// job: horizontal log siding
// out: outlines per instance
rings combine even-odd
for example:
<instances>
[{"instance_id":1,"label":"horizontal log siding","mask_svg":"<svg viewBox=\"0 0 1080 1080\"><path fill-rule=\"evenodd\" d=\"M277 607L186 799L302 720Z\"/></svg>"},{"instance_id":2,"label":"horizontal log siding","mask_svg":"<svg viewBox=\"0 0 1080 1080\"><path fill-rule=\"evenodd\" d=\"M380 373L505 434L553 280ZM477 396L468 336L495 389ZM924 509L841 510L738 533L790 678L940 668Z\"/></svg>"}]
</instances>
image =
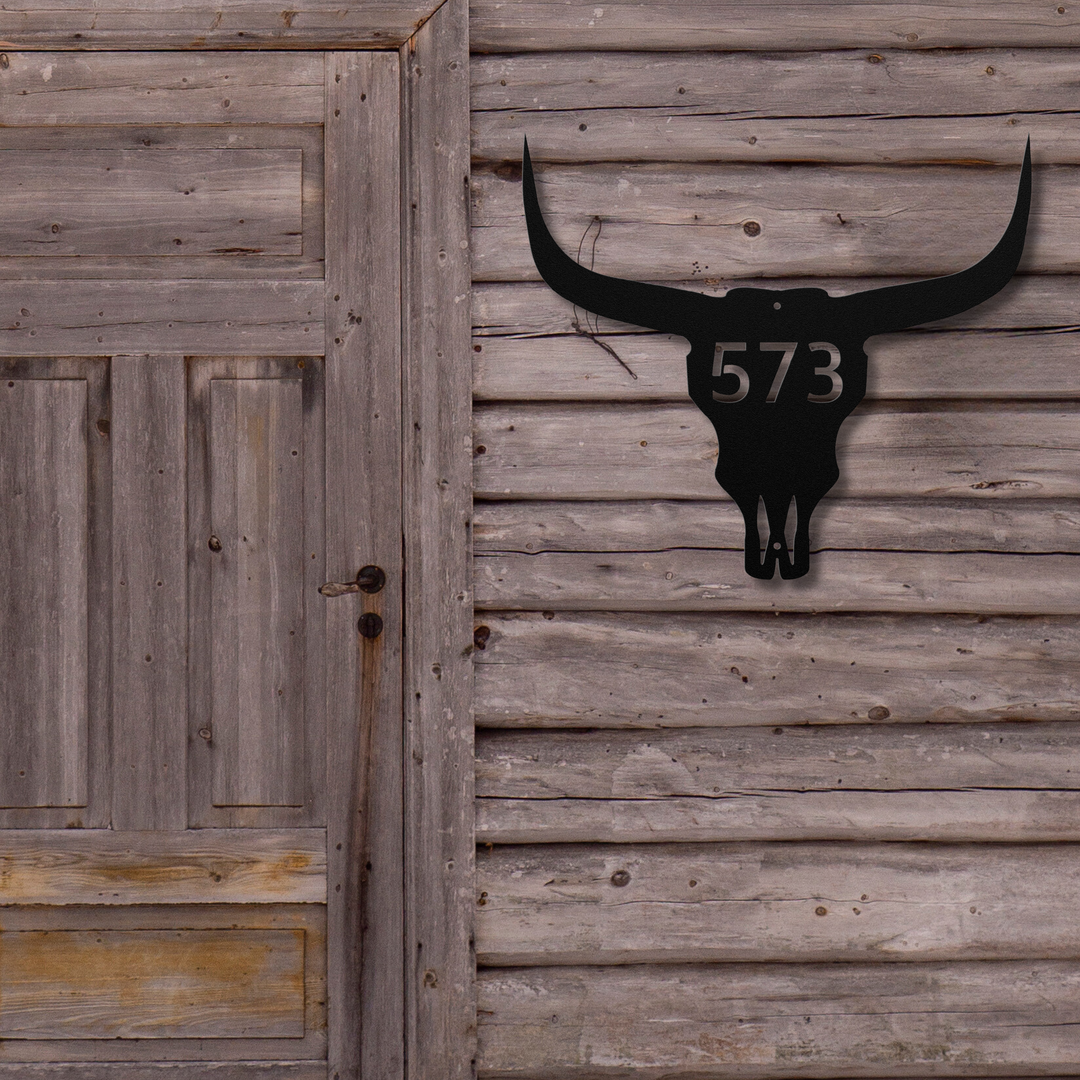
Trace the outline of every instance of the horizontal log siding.
<instances>
[{"instance_id":1,"label":"horizontal log siding","mask_svg":"<svg viewBox=\"0 0 1080 1080\"><path fill-rule=\"evenodd\" d=\"M965 4L507 4L473 0L474 510L480 1076L527 1080L1064 1074L1080 1067L1069 1031L1077 971L1071 906L1080 837L1080 391L1078 54L1070 9ZM685 395L685 340L586 315L538 282L521 214L520 143L527 133L553 235L603 272L721 295L735 285L824 288L835 295L962 269L993 247L1011 211L1024 139L1030 134L1036 175L1022 272L995 299L949 320L869 340L868 398L840 432L841 479L812 520L813 572L799 582L756 582L742 573L742 516L713 479L715 435Z\"/></svg>"}]
</instances>

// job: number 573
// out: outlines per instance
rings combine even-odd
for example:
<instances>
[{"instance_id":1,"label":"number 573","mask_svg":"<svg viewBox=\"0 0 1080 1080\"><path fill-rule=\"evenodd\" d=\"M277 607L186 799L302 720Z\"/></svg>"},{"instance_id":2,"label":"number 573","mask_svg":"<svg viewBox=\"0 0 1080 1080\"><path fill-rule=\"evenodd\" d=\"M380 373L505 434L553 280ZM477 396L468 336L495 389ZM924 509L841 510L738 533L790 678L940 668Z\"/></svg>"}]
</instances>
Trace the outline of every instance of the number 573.
<instances>
[{"instance_id":1,"label":"number 573","mask_svg":"<svg viewBox=\"0 0 1080 1080\"><path fill-rule=\"evenodd\" d=\"M750 386L749 376L744 368L725 359L725 352L746 352L747 342L716 342L712 376L736 375L739 387L732 393L726 394L713 390L712 397L717 402L739 402L747 396ZM839 398L843 390L843 382L838 370L841 357L839 349L833 344L826 342L813 342L808 345L811 352L825 351L830 357L828 364L814 367L814 375L828 376L831 381L831 389L825 394L807 394L807 400L819 403L829 403ZM768 404L776 401L798 346L798 342L761 342L758 349L762 352L777 352L783 355L765 400Z\"/></svg>"}]
</instances>

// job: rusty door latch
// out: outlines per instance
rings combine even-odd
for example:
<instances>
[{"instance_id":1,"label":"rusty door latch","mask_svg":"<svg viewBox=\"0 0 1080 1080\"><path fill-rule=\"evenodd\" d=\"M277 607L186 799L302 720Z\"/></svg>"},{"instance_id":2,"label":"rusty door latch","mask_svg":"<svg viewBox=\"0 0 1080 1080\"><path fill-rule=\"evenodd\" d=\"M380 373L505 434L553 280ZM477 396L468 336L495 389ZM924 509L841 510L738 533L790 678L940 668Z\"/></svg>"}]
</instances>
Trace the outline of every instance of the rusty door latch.
<instances>
[{"instance_id":1,"label":"rusty door latch","mask_svg":"<svg viewBox=\"0 0 1080 1080\"><path fill-rule=\"evenodd\" d=\"M385 572L379 567L372 564L361 568L354 581L345 583L335 582L328 582L319 587L320 594L326 597L337 597L345 594L361 592L371 594L378 593L385 586L386 580Z\"/></svg>"}]
</instances>

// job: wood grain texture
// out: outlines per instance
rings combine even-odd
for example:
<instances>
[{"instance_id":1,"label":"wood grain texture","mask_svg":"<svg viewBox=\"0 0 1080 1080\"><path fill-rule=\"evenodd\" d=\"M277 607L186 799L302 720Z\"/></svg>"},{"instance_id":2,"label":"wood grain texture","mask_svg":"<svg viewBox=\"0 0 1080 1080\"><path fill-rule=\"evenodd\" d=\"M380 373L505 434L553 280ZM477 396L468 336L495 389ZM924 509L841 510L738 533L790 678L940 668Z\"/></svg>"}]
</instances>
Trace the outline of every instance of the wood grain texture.
<instances>
[{"instance_id":1,"label":"wood grain texture","mask_svg":"<svg viewBox=\"0 0 1080 1080\"><path fill-rule=\"evenodd\" d=\"M535 159L541 203L553 236L565 251L575 252L587 228L599 217L603 227L595 248L595 270L611 275L640 279L684 280L723 276L934 274L955 272L973 264L991 250L1005 228L1015 200L1024 136L1016 131L1013 167L943 166L913 167L714 164L545 164L539 147ZM520 181L504 169L474 169L472 181L474 276L481 281L536 280L539 276L531 259L522 209ZM1054 166L1037 169L1022 269L1042 273L1073 273L1078 269L1075 166Z\"/></svg>"},{"instance_id":2,"label":"wood grain texture","mask_svg":"<svg viewBox=\"0 0 1080 1080\"><path fill-rule=\"evenodd\" d=\"M480 160L519 162L523 135L550 160L821 162L975 162L1014 165L1017 130L1030 135L1038 163L1075 162L1080 149L1067 116L1076 109L1074 56L1068 50L971 50L952 54L860 49L807 53L554 53L482 56L473 59L473 155Z\"/></svg>"},{"instance_id":3,"label":"wood grain texture","mask_svg":"<svg viewBox=\"0 0 1080 1080\"><path fill-rule=\"evenodd\" d=\"M369 563L384 568L388 584L378 595L311 596L326 632L327 708L326 795L329 877L329 1075L345 1080L374 1076L396 1080L404 1075L405 977L403 911L402 612L401 396L400 57L344 52L327 54L327 229L326 329L327 529L324 580L350 582ZM380 637L365 640L356 631L362 609L380 613L385 625Z\"/></svg>"},{"instance_id":4,"label":"wood grain texture","mask_svg":"<svg viewBox=\"0 0 1080 1080\"><path fill-rule=\"evenodd\" d=\"M110 830L10 830L3 833L3 855L0 861L0 902L4 904L72 904L121 905L159 903L326 903L326 854L324 830L197 830L184 832L121 832Z\"/></svg>"},{"instance_id":5,"label":"wood grain texture","mask_svg":"<svg viewBox=\"0 0 1080 1080\"><path fill-rule=\"evenodd\" d=\"M187 422L189 635L188 798L190 828L233 827L268 828L319 826L325 825L325 744L326 736L323 601L316 591L324 581L324 389L321 357L187 357ZM281 533L281 513L273 529L268 515L257 529L234 531L231 541L221 521L230 506L234 519L244 506L270 508L273 484L269 475L248 477L243 498L226 490L237 478L214 468L226 446L214 446L211 395L226 386L273 396L275 387L299 395L299 444L284 448L289 470L302 471L301 490L289 504L288 541ZM271 780L265 769L277 752L269 745L257 751L261 736L241 750L238 695L229 713L221 699L215 712L214 694L227 696L232 671L223 650L240 657L248 648L257 654L231 684L239 696L241 682L256 694L263 663L270 673L270 653L261 660L258 649L235 640L219 649L227 618L238 624L239 608L227 617L222 594L230 585L222 560L230 547L247 548L269 534L274 534L281 577L248 584L246 577L266 570L265 551L255 552L234 591L237 602L272 607L276 596L281 616L289 604L297 618L282 628L274 649L278 663L289 657L292 687L277 684L294 706L273 735L278 750L290 753L295 772L287 781ZM278 805L214 805L242 796L232 789L242 754L254 755L250 763L271 787L277 784ZM250 443L237 444L236 435L217 435L255 465L262 455L257 422ZM281 566L282 542L294 552ZM285 788L292 804L279 803ZM263 625L256 636L270 632Z\"/></svg>"},{"instance_id":6,"label":"wood grain texture","mask_svg":"<svg viewBox=\"0 0 1080 1080\"><path fill-rule=\"evenodd\" d=\"M190 354L257 355L295 355L322 350L323 285L317 282L188 280L154 281L126 280L96 281L28 281L6 284L0 292L0 349L7 353L28 356L123 354L152 348L165 337L173 347Z\"/></svg>"},{"instance_id":7,"label":"wood grain texture","mask_svg":"<svg viewBox=\"0 0 1080 1080\"><path fill-rule=\"evenodd\" d=\"M481 623L490 629L484 649L475 651L477 724L486 727L662 728L833 723L956 721L1079 720L1080 636L1074 619L1062 617L897 616L691 613L676 615L549 613L484 613Z\"/></svg>"},{"instance_id":8,"label":"wood grain texture","mask_svg":"<svg viewBox=\"0 0 1080 1080\"><path fill-rule=\"evenodd\" d=\"M0 383L0 492L4 511L0 519L0 590L6 599L0 629L4 674L0 688L0 806L9 807L86 806L88 796L89 661L87 608L89 598L87 392L86 380L8 379Z\"/></svg>"},{"instance_id":9,"label":"wood grain texture","mask_svg":"<svg viewBox=\"0 0 1080 1080\"><path fill-rule=\"evenodd\" d=\"M186 389L183 359L175 355L118 356L112 360L110 437L113 451L113 582L112 747L113 781L112 824L116 829L181 830L187 826L187 580L185 438Z\"/></svg>"},{"instance_id":10,"label":"wood grain texture","mask_svg":"<svg viewBox=\"0 0 1080 1080\"><path fill-rule=\"evenodd\" d=\"M0 989L5 1005L0 1031L8 1039L260 1037L303 1037L304 1028L304 935L302 930L56 931L46 932L4 932L0 938Z\"/></svg>"},{"instance_id":11,"label":"wood grain texture","mask_svg":"<svg viewBox=\"0 0 1080 1080\"><path fill-rule=\"evenodd\" d=\"M1002 399L1080 399L1080 367L1075 330L1046 330L930 332L922 331L876 336L867 343L868 367L867 400ZM482 337L473 341L474 400L480 401L507 400L549 401L594 400L685 401L687 396L686 339L669 334L604 334L596 339L571 331L563 337Z\"/></svg>"},{"instance_id":12,"label":"wood grain texture","mask_svg":"<svg viewBox=\"0 0 1080 1080\"><path fill-rule=\"evenodd\" d=\"M1077 325L1075 282L1071 275L1017 274L994 298L947 320L930 323L912 333L869 338L868 349L878 350L886 343L903 340L932 330L1069 330ZM584 316L542 282L479 283L473 289L474 344L486 344L485 337L555 337L574 333L573 322L576 317L584 328ZM831 277L781 278L740 278L722 275L711 277L696 276L678 285L708 295L722 295L735 286L775 289L818 287L838 296L880 287L883 282L874 278ZM601 336L617 345L619 336L641 334L640 328L602 318L599 323ZM650 335L658 343L667 339L662 335ZM890 284L915 279L900 276ZM590 316L589 329L597 325ZM984 378L994 374L986 370Z\"/></svg>"},{"instance_id":13,"label":"wood grain texture","mask_svg":"<svg viewBox=\"0 0 1080 1080\"><path fill-rule=\"evenodd\" d=\"M470 6L471 47L478 52L573 50L805 50L831 48L978 48L998 46L1067 46L1080 43L1080 20L1071 9L1061 12L1052 4L1035 9L1021 0L1000 0L976 5L968 0L939 0L933 3L898 2L838 4L830 0L808 4L784 0L768 3L745 3L735 0L718 3L644 3L628 0L598 6L578 0L521 0L510 4L496 0L473 0Z\"/></svg>"},{"instance_id":14,"label":"wood grain texture","mask_svg":"<svg viewBox=\"0 0 1080 1080\"><path fill-rule=\"evenodd\" d=\"M286 994L299 991L305 1024L303 1031L282 1037L257 1032L198 1038L168 1036L127 1038L71 1037L58 1042L55 1038L12 1038L0 1045L0 1064L56 1062L59 1056L66 1062L194 1063L200 1061L223 1062L274 1062L323 1060L325 1070L326 1036L326 961L325 908L320 904L152 904L117 907L96 905L10 906L3 909L3 933L51 937L59 933L81 934L94 941L105 934L165 938L186 936L188 941L226 941L237 930L275 940L277 935L301 939L301 966ZM229 957L226 949L201 953L207 963L209 992L201 997L212 1000L214 981L228 981L229 973L218 969L216 956ZM101 980L124 974L115 968L89 971L90 978ZM66 1003L68 1017L77 1024L83 1014L70 998ZM183 1019L183 1001L193 999L177 993L173 1017ZM258 1005L258 986L245 997L245 1006ZM162 979L158 984L158 1001L169 991L169 983ZM38 992L47 999L48 983L38 981ZM243 986L243 970L238 970L232 984ZM58 1011L65 1002L53 995L53 1008ZM96 1008L109 1007L109 999L92 1002ZM50 969L60 974L64 967L59 963ZM183 940L175 951L183 954Z\"/></svg>"},{"instance_id":15,"label":"wood grain texture","mask_svg":"<svg viewBox=\"0 0 1080 1080\"><path fill-rule=\"evenodd\" d=\"M0 1063L0 1080L326 1080L326 1061L258 1062L198 1062L128 1063L109 1061L102 1063L83 1062L73 1063Z\"/></svg>"},{"instance_id":16,"label":"wood grain texture","mask_svg":"<svg viewBox=\"0 0 1080 1080\"><path fill-rule=\"evenodd\" d=\"M726 494L713 477L718 446L712 425L693 405L620 403L616 404L506 404L478 406L474 414L474 492L481 498L661 499L665 498L723 500ZM831 491L832 497L939 497L958 498L1042 497L1075 498L1080 491L1075 463L1080 445L1080 418L1069 404L957 403L899 405L865 403L843 424L836 442L842 477Z\"/></svg>"},{"instance_id":17,"label":"wood grain texture","mask_svg":"<svg viewBox=\"0 0 1080 1080\"><path fill-rule=\"evenodd\" d=\"M368 0L346 9L325 4L322 0L298 0L293 8L284 10L263 0L249 0L223 8L201 0L155 0L151 4L116 0L91 4L68 3L50 8L30 0L6 6L0 19L0 38L13 49L262 49L395 48L407 40L438 6L436 0Z\"/></svg>"},{"instance_id":18,"label":"wood grain texture","mask_svg":"<svg viewBox=\"0 0 1080 1080\"><path fill-rule=\"evenodd\" d=\"M591 799L478 799L476 809L478 842L485 844L634 843L737 841L920 841L977 843L1075 841L1079 839L1080 794L1070 791L1023 791L1004 789L980 791L797 792L783 791L732 793L715 796L603 800Z\"/></svg>"},{"instance_id":19,"label":"wood grain texture","mask_svg":"<svg viewBox=\"0 0 1080 1080\"><path fill-rule=\"evenodd\" d=\"M65 1063L0 1063L0 1080L326 1080L326 1061L232 1062L199 1062L125 1063L116 1061Z\"/></svg>"},{"instance_id":20,"label":"wood grain texture","mask_svg":"<svg viewBox=\"0 0 1080 1080\"><path fill-rule=\"evenodd\" d=\"M307 560L304 550L304 446L302 381L297 379L213 379L210 383L211 528L221 547L211 562L212 717L215 745L214 804L224 806L287 806L304 804L304 572Z\"/></svg>"},{"instance_id":21,"label":"wood grain texture","mask_svg":"<svg viewBox=\"0 0 1080 1080\"><path fill-rule=\"evenodd\" d=\"M933 553L828 551L817 554L810 574L791 585L779 578L763 582L744 574L742 551L681 551L627 555L602 553L485 556L476 558L476 608L537 610L720 611L772 610L785 611L959 612L983 614L1080 614L1080 588L1077 583L1080 555L937 554Z\"/></svg>"},{"instance_id":22,"label":"wood grain texture","mask_svg":"<svg viewBox=\"0 0 1080 1080\"><path fill-rule=\"evenodd\" d=\"M552 845L506 846L477 852L477 955L480 966L797 961L834 961L1072 959L1077 951L1073 898L1080 869L1072 844L993 845L824 843Z\"/></svg>"},{"instance_id":23,"label":"wood grain texture","mask_svg":"<svg viewBox=\"0 0 1080 1080\"><path fill-rule=\"evenodd\" d=\"M448 0L411 42L404 56L405 182L404 477L406 596L405 710L407 1075L414 1080L466 1080L474 1074L475 1040L474 954L472 940L474 860L471 683L471 499L468 456L470 421L469 302L470 289L468 83L468 12L465 0Z\"/></svg>"},{"instance_id":24,"label":"wood grain texture","mask_svg":"<svg viewBox=\"0 0 1080 1080\"><path fill-rule=\"evenodd\" d=\"M8 64L0 67L0 91L4 96L6 125L186 124L199 123L322 123L324 92L321 56L305 52L248 54L152 53L112 54L77 52L12 52L7 52Z\"/></svg>"},{"instance_id":25,"label":"wood grain texture","mask_svg":"<svg viewBox=\"0 0 1080 1080\"><path fill-rule=\"evenodd\" d=\"M960 499L824 499L815 512L811 536L815 549L934 552L1080 553L1080 511L1073 500L1037 499L964 500ZM475 550L478 555L608 552L665 552L671 549L742 550L743 518L735 504L675 500L596 502L530 500L477 503L474 525Z\"/></svg>"},{"instance_id":26,"label":"wood grain texture","mask_svg":"<svg viewBox=\"0 0 1080 1080\"><path fill-rule=\"evenodd\" d=\"M478 1072L481 1077L600 1080L628 1077L656 1080L672 1075L703 1080L811 1076L975 1076L1008 1071L1075 1072L1077 1050L1073 1033L1080 969L1074 961L1030 961L886 964L750 964L548 968L480 972L480 1028Z\"/></svg>"},{"instance_id":27,"label":"wood grain texture","mask_svg":"<svg viewBox=\"0 0 1080 1080\"><path fill-rule=\"evenodd\" d=\"M302 253L301 152L297 150L236 150L180 151L147 149L128 151L3 151L3 170L10 188L0 220L0 242L6 255L171 255L249 254L294 255Z\"/></svg>"}]
</instances>

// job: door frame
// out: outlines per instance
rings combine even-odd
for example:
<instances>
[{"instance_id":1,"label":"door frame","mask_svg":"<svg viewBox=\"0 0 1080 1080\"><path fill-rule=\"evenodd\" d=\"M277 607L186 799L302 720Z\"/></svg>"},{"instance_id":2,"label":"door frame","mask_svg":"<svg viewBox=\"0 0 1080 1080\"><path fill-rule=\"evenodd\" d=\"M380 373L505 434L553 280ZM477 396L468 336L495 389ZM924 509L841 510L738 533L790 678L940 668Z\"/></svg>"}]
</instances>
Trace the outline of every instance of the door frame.
<instances>
[{"instance_id":1,"label":"door frame","mask_svg":"<svg viewBox=\"0 0 1080 1080\"><path fill-rule=\"evenodd\" d=\"M326 144L348 160L349 146L364 147L372 173L327 167L327 232L345 230L345 249L364 252L353 260L328 259L326 270L326 391L328 431L336 413L338 437L328 442L326 484L328 532L355 538L349 543L327 541L327 578L344 581L368 561L387 569L388 585L379 595L327 599L328 706L358 722L328 749L328 799L348 800L350 811L327 829L329 1080L465 1080L475 1075L475 1005L472 669L470 260L468 223L469 87L467 0L394 0L342 9L320 0L297 0L290 12L266 0L248 0L231 12L215 0L173 7L167 14L140 0L99 0L61 12L31 3L0 11L0 50L304 49L327 52ZM357 634L359 611L378 611L386 629L374 643ZM346 761L371 761L367 783L354 784ZM373 420L381 416L400 434L389 450Z\"/></svg>"}]
</instances>

